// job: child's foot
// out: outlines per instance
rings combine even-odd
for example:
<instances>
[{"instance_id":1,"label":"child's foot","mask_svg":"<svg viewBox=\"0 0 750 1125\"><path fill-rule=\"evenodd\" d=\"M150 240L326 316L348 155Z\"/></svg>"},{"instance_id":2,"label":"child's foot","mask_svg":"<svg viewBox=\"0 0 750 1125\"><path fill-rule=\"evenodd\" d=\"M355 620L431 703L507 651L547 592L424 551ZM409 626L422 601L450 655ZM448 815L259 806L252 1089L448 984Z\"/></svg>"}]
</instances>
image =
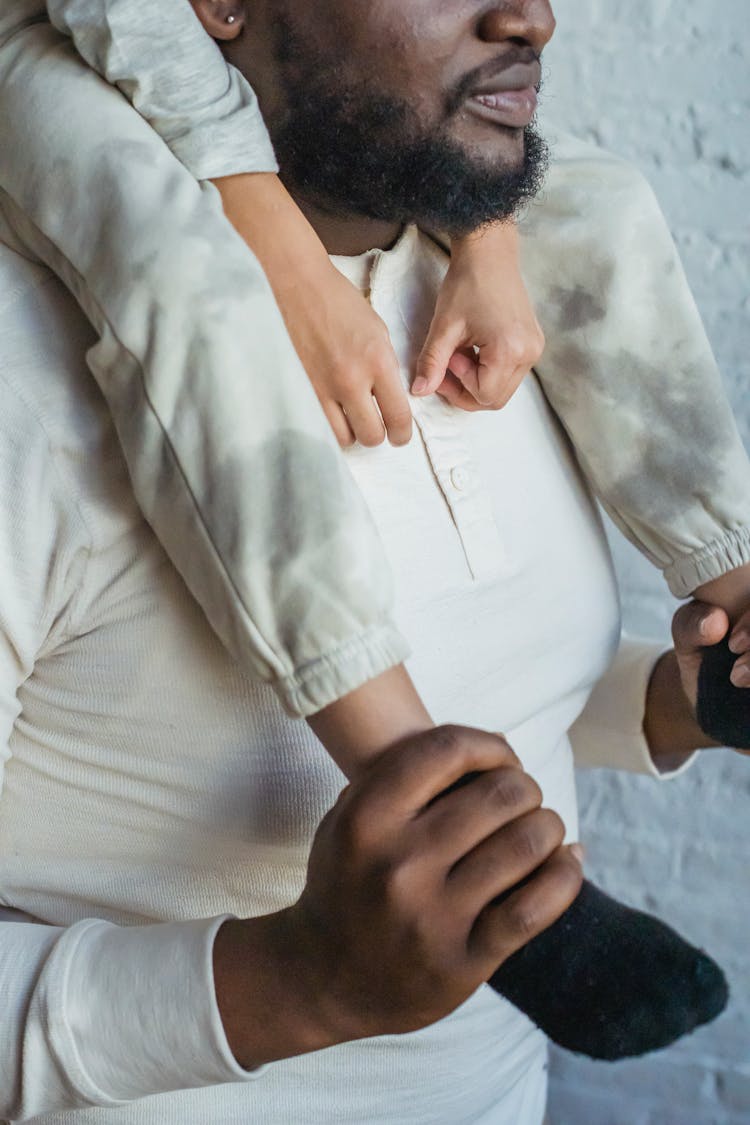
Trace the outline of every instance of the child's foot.
<instances>
[{"instance_id":1,"label":"child's foot","mask_svg":"<svg viewBox=\"0 0 750 1125\"><path fill-rule=\"evenodd\" d=\"M558 921L507 960L490 980L490 985L522 1011L559 1046L601 1060L615 1060L640 1055L664 1047L719 1015L728 1002L728 987L720 967L656 918L618 903L585 880L578 898Z\"/></svg>"},{"instance_id":2,"label":"child's foot","mask_svg":"<svg viewBox=\"0 0 750 1125\"><path fill-rule=\"evenodd\" d=\"M738 655L731 652L726 639L718 644L706 648L703 655L699 674L697 708L698 723L709 736L724 745L738 749L750 749L750 689L734 687L729 678Z\"/></svg>"}]
</instances>

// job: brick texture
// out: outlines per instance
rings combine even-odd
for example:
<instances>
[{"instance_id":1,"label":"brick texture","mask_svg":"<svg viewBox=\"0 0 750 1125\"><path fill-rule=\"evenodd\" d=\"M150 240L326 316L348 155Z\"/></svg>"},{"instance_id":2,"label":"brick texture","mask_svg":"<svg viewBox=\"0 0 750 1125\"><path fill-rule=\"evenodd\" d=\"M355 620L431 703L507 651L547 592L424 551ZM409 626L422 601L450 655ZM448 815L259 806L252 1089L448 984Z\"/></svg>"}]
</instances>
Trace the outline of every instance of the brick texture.
<instances>
[{"instance_id":1,"label":"brick texture","mask_svg":"<svg viewBox=\"0 0 750 1125\"><path fill-rule=\"evenodd\" d=\"M669 220L726 380L744 438L750 446L750 8L746 0L557 0L558 33L547 53L544 113L548 118L633 160L649 176ZM595 1064L556 1052L551 1063L550 1120L560 1125L750 1125L750 762L726 751L705 752L692 772L668 786L598 770L579 777L582 825L590 875L615 895L659 914L717 957L730 978L733 1001L721 1019L669 1050L643 1060L619 1064ZM626 625L637 634L666 638L674 605L660 576L614 533L613 544L621 578Z\"/></svg>"}]
</instances>

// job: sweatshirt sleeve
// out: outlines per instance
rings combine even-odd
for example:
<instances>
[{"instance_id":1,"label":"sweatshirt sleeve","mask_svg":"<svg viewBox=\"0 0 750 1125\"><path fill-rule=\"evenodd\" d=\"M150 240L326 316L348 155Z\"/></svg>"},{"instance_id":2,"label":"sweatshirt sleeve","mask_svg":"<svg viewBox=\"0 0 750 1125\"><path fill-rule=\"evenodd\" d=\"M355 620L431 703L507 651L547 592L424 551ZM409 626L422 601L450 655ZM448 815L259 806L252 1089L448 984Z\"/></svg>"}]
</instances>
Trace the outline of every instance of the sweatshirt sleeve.
<instances>
[{"instance_id":1,"label":"sweatshirt sleeve","mask_svg":"<svg viewBox=\"0 0 750 1125\"><path fill-rule=\"evenodd\" d=\"M611 666L595 685L584 710L569 732L576 766L583 768L604 767L648 775L660 780L667 780L680 775L695 761L697 755L693 754L675 771L661 772L653 761L644 731L647 691L654 668L661 656L670 649L667 645L638 640L624 636Z\"/></svg>"},{"instance_id":2,"label":"sweatshirt sleeve","mask_svg":"<svg viewBox=\"0 0 750 1125\"><path fill-rule=\"evenodd\" d=\"M226 647L251 675L272 685L291 715L311 715L404 659L409 649L392 621L393 583L380 538L295 352L260 265L224 217L214 186L197 183L129 104L79 60L68 42L46 23L37 23L29 0L0 0L0 184L5 190L1 208L22 244L59 274L76 296L100 337L87 359L112 412L140 507Z\"/></svg>"},{"instance_id":3,"label":"sweatshirt sleeve","mask_svg":"<svg viewBox=\"0 0 750 1125\"><path fill-rule=\"evenodd\" d=\"M750 561L750 461L739 434L720 375L663 214L645 178L629 164L593 146L562 136L552 140L553 158L547 185L522 222L523 269L548 343L536 370L546 395L569 434L587 478L612 519L635 546L662 570L674 596L686 597L700 585Z\"/></svg>"},{"instance_id":4,"label":"sweatshirt sleeve","mask_svg":"<svg viewBox=\"0 0 750 1125\"><path fill-rule=\"evenodd\" d=\"M206 34L188 0L46 0L50 20L61 31L71 36L80 55L109 82L117 85L198 180L243 173L277 171L276 158L253 90L239 71L227 63L214 41Z\"/></svg>"}]
</instances>

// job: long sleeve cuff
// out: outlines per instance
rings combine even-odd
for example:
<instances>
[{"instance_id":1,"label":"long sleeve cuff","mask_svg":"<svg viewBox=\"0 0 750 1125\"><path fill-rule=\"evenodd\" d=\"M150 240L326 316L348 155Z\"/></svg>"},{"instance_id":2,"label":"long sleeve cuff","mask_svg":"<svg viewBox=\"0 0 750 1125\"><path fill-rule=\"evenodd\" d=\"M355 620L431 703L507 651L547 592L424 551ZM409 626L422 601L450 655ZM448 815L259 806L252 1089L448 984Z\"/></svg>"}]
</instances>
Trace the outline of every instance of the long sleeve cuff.
<instances>
[{"instance_id":1,"label":"long sleeve cuff","mask_svg":"<svg viewBox=\"0 0 750 1125\"><path fill-rule=\"evenodd\" d=\"M212 963L213 941L225 917L215 919L122 928L99 920L88 920L63 931L46 960L33 993L26 1024L24 1050L26 1062L42 1080L37 1084L44 1102L37 1106L35 1093L23 1103L24 1113L43 1113L48 1108L114 1107L149 1096L180 1090L254 1080L262 1071L247 1072L238 1065L229 1049L215 997ZM51 1092L58 1082L69 1096Z\"/></svg>"},{"instance_id":2,"label":"long sleeve cuff","mask_svg":"<svg viewBox=\"0 0 750 1125\"><path fill-rule=\"evenodd\" d=\"M583 712L569 732L576 765L583 768L605 767L649 775L660 780L669 780L685 772L697 757L694 753L675 771L661 772L652 758L644 731L644 724L648 686L656 663L669 649L666 645L623 638L612 665L595 686Z\"/></svg>"}]
</instances>

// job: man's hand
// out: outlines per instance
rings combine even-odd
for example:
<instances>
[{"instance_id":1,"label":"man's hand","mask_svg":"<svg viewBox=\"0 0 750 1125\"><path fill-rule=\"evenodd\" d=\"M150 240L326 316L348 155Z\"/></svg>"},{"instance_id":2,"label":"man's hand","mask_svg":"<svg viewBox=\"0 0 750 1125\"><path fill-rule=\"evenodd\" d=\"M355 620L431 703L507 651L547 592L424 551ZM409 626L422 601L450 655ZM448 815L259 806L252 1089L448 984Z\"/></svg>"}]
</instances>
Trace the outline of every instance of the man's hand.
<instances>
[{"instance_id":1,"label":"man's hand","mask_svg":"<svg viewBox=\"0 0 750 1125\"><path fill-rule=\"evenodd\" d=\"M729 618L724 609L693 601L677 609L672 622L674 649L658 660L649 685L644 728L652 756L660 769L667 771L678 767L694 750L722 745L703 731L696 718L699 673L705 648L718 644L725 638L730 628ZM740 615L730 634L730 648L739 655L730 678L737 687L749 686L750 680L742 682L750 664L750 610Z\"/></svg>"},{"instance_id":2,"label":"man's hand","mask_svg":"<svg viewBox=\"0 0 750 1125\"><path fill-rule=\"evenodd\" d=\"M554 922L576 898L582 881L581 865L569 848L562 847L564 827L557 814L541 808L542 793L501 737L459 727L443 727L415 736L386 752L354 779L324 819L312 845L306 886L296 905L269 918L226 923L218 935L215 951L217 994L229 1041L239 1061L248 1066L364 1037L409 1032L433 1023L458 1007L514 952ZM475 775L458 788L449 788L469 774Z\"/></svg>"},{"instance_id":3,"label":"man's hand","mask_svg":"<svg viewBox=\"0 0 750 1125\"><path fill-rule=\"evenodd\" d=\"M693 602L678 609L674 617L672 627L676 658L678 663L683 689L694 714L697 707L699 673L704 656L704 649L718 644L727 637L730 651L737 656L729 676L732 686L741 689L750 688L750 610L741 613L731 628L729 617L724 609L698 602ZM703 744L718 745L712 739L706 738ZM739 753L749 753L738 749Z\"/></svg>"}]
</instances>

